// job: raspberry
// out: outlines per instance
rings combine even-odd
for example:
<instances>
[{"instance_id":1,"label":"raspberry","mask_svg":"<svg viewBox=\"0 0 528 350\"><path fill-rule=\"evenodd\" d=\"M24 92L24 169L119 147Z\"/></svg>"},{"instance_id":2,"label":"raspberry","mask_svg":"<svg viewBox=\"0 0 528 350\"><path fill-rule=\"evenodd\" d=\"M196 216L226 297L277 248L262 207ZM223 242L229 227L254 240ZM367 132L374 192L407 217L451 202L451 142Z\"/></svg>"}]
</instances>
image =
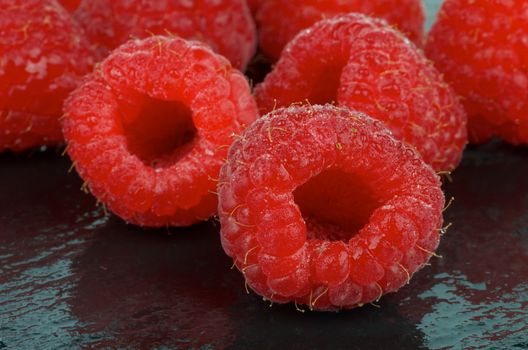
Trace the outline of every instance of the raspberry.
<instances>
[{"instance_id":1,"label":"raspberry","mask_svg":"<svg viewBox=\"0 0 528 350\"><path fill-rule=\"evenodd\" d=\"M261 112L266 113L277 107L287 106L293 103L307 100L315 104L334 102L363 112L386 123L396 137L415 147L427 163L440 172L453 169L460 161L467 137L465 112L450 87L443 81L441 76L416 47L407 41L401 34L385 25L383 21L372 19L359 14L350 14L320 22L298 36L287 47L273 70L257 88L255 94Z\"/></svg>"},{"instance_id":2,"label":"raspberry","mask_svg":"<svg viewBox=\"0 0 528 350\"><path fill-rule=\"evenodd\" d=\"M438 246L444 200L438 176L408 147L394 139L382 123L349 109L326 106L295 106L275 111L254 122L230 148L227 163L222 167L218 186L222 244L227 254L233 258L238 269L244 273L247 283L256 293L276 302L294 301L318 310L350 308L378 299L381 295L398 290L430 257Z\"/></svg>"},{"instance_id":3,"label":"raspberry","mask_svg":"<svg viewBox=\"0 0 528 350\"><path fill-rule=\"evenodd\" d=\"M90 71L93 63L92 53L80 27L76 25L68 13L53 0L0 0L0 152L7 150L20 151L36 146L57 144L63 140L58 120L62 113L62 103L65 98L76 86L81 76Z\"/></svg>"},{"instance_id":4,"label":"raspberry","mask_svg":"<svg viewBox=\"0 0 528 350\"><path fill-rule=\"evenodd\" d=\"M262 1L257 11L256 17L260 35L260 45L264 53L274 59L278 59L285 45L295 37L297 33L323 19L351 12L357 12L376 17L383 18L409 36L418 46L422 46L424 35L423 31L425 20L424 10L420 0L350 0L346 1L338 0L268 0Z\"/></svg>"},{"instance_id":5,"label":"raspberry","mask_svg":"<svg viewBox=\"0 0 528 350\"><path fill-rule=\"evenodd\" d=\"M260 6L265 0L247 0L247 3L252 13L255 14Z\"/></svg>"},{"instance_id":6,"label":"raspberry","mask_svg":"<svg viewBox=\"0 0 528 350\"><path fill-rule=\"evenodd\" d=\"M147 39L130 41L114 51L87 80L71 96L65 105L64 135L68 142L67 151L89 190L121 218L141 226L158 227L169 225L178 226L188 225L208 218L216 212L215 180L226 155L233 133L240 133L245 126L257 118L257 110L247 82L240 72L232 68L227 60L211 51L205 44L168 37L152 37Z\"/></svg>"},{"instance_id":7,"label":"raspberry","mask_svg":"<svg viewBox=\"0 0 528 350\"><path fill-rule=\"evenodd\" d=\"M484 142L494 136L498 136L513 144L528 144L528 15L528 2L523 0L497 1L448 0L443 4L437 20L430 33L426 47L426 53L434 62L439 70L445 74L445 78L463 98L463 102L469 117L469 130L470 140L477 143Z\"/></svg>"},{"instance_id":8,"label":"raspberry","mask_svg":"<svg viewBox=\"0 0 528 350\"><path fill-rule=\"evenodd\" d=\"M125 0L83 0L79 8L74 15L85 29L93 43L97 45L100 57L104 58L110 50L127 41L130 37L143 38L156 34L164 35L174 34L184 38L203 41L210 45L214 50L228 58L236 68L244 69L255 52L257 39L255 27L250 12L244 0L217 0L183 1L161 0L156 1L144 0L133 1Z\"/></svg>"},{"instance_id":9,"label":"raspberry","mask_svg":"<svg viewBox=\"0 0 528 350\"><path fill-rule=\"evenodd\" d=\"M78 8L79 5L81 0L59 0L59 1L63 7L70 11L73 11Z\"/></svg>"}]
</instances>

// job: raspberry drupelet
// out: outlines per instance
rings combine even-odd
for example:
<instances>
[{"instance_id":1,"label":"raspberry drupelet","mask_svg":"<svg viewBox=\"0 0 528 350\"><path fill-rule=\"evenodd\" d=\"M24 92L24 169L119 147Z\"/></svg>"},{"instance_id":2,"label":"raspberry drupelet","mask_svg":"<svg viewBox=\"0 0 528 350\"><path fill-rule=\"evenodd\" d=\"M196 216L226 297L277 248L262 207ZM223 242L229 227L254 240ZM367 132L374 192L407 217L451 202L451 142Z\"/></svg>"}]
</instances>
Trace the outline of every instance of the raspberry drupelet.
<instances>
[{"instance_id":1,"label":"raspberry drupelet","mask_svg":"<svg viewBox=\"0 0 528 350\"><path fill-rule=\"evenodd\" d=\"M81 77L92 69L93 61L93 54L81 28L74 22L69 13L53 0L0 0L0 152L8 150L20 151L43 145L56 145L63 141L59 120L62 115L63 100L77 85Z\"/></svg>"},{"instance_id":2,"label":"raspberry drupelet","mask_svg":"<svg viewBox=\"0 0 528 350\"><path fill-rule=\"evenodd\" d=\"M400 30L419 46L423 46L425 14L421 0L349 0L345 1L339 0L266 0L257 6L256 16L259 32L260 46L264 53L273 59L278 59L284 47L291 40L302 30L311 26L320 20L352 12L362 13L374 17L383 18L396 28Z\"/></svg>"},{"instance_id":3,"label":"raspberry drupelet","mask_svg":"<svg viewBox=\"0 0 528 350\"><path fill-rule=\"evenodd\" d=\"M415 147L425 161L438 171L452 171L459 163L467 140L466 117L464 110L453 91L443 80L440 74L418 49L397 31L387 26L385 21L368 18L360 14L349 14L320 22L300 34L287 46L273 70L256 89L255 94L261 113L267 113L276 108L307 100L312 104L333 103L360 111L384 122L397 138Z\"/></svg>"},{"instance_id":4,"label":"raspberry drupelet","mask_svg":"<svg viewBox=\"0 0 528 350\"><path fill-rule=\"evenodd\" d=\"M68 144L67 151L80 175L86 182L86 187L113 212L125 220L141 226L156 227L189 225L209 218L216 212L217 198L215 191L218 172L225 159L233 135L239 133L257 118L257 109L245 77L224 58L202 43L176 38L159 36L141 40L132 40L115 50L71 96L66 103L63 131Z\"/></svg>"},{"instance_id":5,"label":"raspberry drupelet","mask_svg":"<svg viewBox=\"0 0 528 350\"><path fill-rule=\"evenodd\" d=\"M268 1L266 0L247 0L247 2L248 6L253 14L255 14L260 6L263 2Z\"/></svg>"},{"instance_id":6,"label":"raspberry drupelet","mask_svg":"<svg viewBox=\"0 0 528 350\"><path fill-rule=\"evenodd\" d=\"M59 2L63 7L69 11L73 11L76 10L79 5L81 0L59 0Z\"/></svg>"},{"instance_id":7,"label":"raspberry drupelet","mask_svg":"<svg viewBox=\"0 0 528 350\"><path fill-rule=\"evenodd\" d=\"M446 81L463 97L462 101L468 114L469 122L468 126L470 141L477 143L485 142L496 135L513 144L528 144L528 2L524 0L494 1L446 0L442 6L437 19L431 30L426 47L426 55L435 62L436 67L445 75Z\"/></svg>"},{"instance_id":8,"label":"raspberry drupelet","mask_svg":"<svg viewBox=\"0 0 528 350\"><path fill-rule=\"evenodd\" d=\"M295 106L277 110L256 121L231 146L226 164L222 167L218 188L222 246L244 276L249 287L264 298L277 302L293 302L306 305L312 310L332 310L355 307L377 300L384 294L398 290L429 260L438 246L444 200L439 178L412 149L395 139L382 123L350 109L326 106Z\"/></svg>"},{"instance_id":9,"label":"raspberry drupelet","mask_svg":"<svg viewBox=\"0 0 528 350\"><path fill-rule=\"evenodd\" d=\"M215 0L183 1L161 0L154 1L146 0L129 1L125 0L82 0L79 8L75 11L74 16L84 28L92 42L96 47L100 58L104 58L111 50L132 38L145 38L154 34L163 35L176 35L186 39L190 39L202 41L210 45L214 51L223 55L229 59L234 67L244 70L246 66L256 51L257 39L255 25L245 0Z\"/></svg>"}]
</instances>

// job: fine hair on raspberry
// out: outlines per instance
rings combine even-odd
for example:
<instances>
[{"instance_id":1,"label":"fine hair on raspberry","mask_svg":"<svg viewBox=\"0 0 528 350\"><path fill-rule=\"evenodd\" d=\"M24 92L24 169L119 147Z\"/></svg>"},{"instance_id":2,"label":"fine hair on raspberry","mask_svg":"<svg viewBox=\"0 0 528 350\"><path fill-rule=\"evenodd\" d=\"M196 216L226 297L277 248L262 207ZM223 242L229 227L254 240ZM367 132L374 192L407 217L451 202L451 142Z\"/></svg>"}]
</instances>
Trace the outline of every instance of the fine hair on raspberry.
<instances>
[{"instance_id":1,"label":"fine hair on raspberry","mask_svg":"<svg viewBox=\"0 0 528 350\"><path fill-rule=\"evenodd\" d=\"M94 55L81 27L71 18L70 14L54 0L0 0L0 153L7 150L17 152L40 146L54 146L63 142L59 119L61 118L63 102L70 92L76 88L82 76L90 72L94 63Z\"/></svg>"},{"instance_id":2,"label":"fine hair on raspberry","mask_svg":"<svg viewBox=\"0 0 528 350\"><path fill-rule=\"evenodd\" d=\"M229 59L234 67L244 70L255 52L257 44L257 36L254 22L245 0L212 0L190 1L160 0L82 0L73 15L85 30L89 38L96 48L100 58L104 58L113 49L131 38L144 38L154 35L176 35L183 38L201 41L211 46L213 50Z\"/></svg>"},{"instance_id":3,"label":"fine hair on raspberry","mask_svg":"<svg viewBox=\"0 0 528 350\"><path fill-rule=\"evenodd\" d=\"M514 145L523 144L528 146L528 0L492 1L445 0L429 34L426 46L426 54L444 75L446 80L462 98L462 102L468 114L468 130L470 141L474 143L484 143L495 137L499 137Z\"/></svg>"},{"instance_id":4,"label":"fine hair on raspberry","mask_svg":"<svg viewBox=\"0 0 528 350\"><path fill-rule=\"evenodd\" d=\"M407 36L420 47L423 45L424 37L425 12L421 0L349 0L345 1L339 0L265 0L253 6L259 31L259 40L261 49L266 55L275 60L279 58L282 50L298 33L321 20L348 13L354 12L384 19Z\"/></svg>"},{"instance_id":5,"label":"fine hair on raspberry","mask_svg":"<svg viewBox=\"0 0 528 350\"><path fill-rule=\"evenodd\" d=\"M419 49L397 31L389 27L386 22L358 14L348 14L319 22L309 29L301 33L289 43L272 71L256 89L255 94L261 113L268 113L275 108L288 106L293 103L308 101L313 104L334 103L360 111L384 122L397 138L414 147L428 164L438 171L451 171L459 164L467 141L466 114L453 91L443 80L441 75L425 57Z\"/></svg>"},{"instance_id":6,"label":"fine hair on raspberry","mask_svg":"<svg viewBox=\"0 0 528 350\"><path fill-rule=\"evenodd\" d=\"M439 243L444 198L439 177L411 148L396 140L382 123L360 113L330 105L321 106L298 105L274 111L253 123L231 146L226 163L221 169L218 188L222 246L244 276L249 287L258 294L274 302L303 304L314 310L333 310L356 307L377 300L384 294L398 290L431 258Z\"/></svg>"},{"instance_id":7,"label":"fine hair on raspberry","mask_svg":"<svg viewBox=\"0 0 528 350\"><path fill-rule=\"evenodd\" d=\"M141 40L132 40L115 50L71 96L65 106L64 134L68 143L67 150L79 175L86 181L84 188L90 191L113 212L125 220L141 226L156 227L189 225L209 218L216 212L217 198L215 191L218 172L223 163L233 136L239 133L257 118L257 109L245 77L224 58L204 44L175 37L157 36Z\"/></svg>"}]
</instances>

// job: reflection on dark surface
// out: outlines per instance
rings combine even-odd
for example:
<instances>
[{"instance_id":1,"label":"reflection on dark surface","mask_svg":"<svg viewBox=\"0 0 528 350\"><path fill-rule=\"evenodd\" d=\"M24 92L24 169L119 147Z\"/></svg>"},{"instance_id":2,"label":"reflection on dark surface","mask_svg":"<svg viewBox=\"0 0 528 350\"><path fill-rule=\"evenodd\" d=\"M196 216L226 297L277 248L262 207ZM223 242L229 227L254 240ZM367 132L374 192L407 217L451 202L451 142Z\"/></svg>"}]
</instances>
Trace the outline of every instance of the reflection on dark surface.
<instances>
[{"instance_id":1,"label":"reflection on dark surface","mask_svg":"<svg viewBox=\"0 0 528 350\"><path fill-rule=\"evenodd\" d=\"M139 348L162 346L200 347L205 345L216 348L223 347L232 342L235 335L233 322L227 313L229 307L240 295L241 280L229 270L229 262L222 252L217 237L217 228L211 224L203 224L190 230L173 231L174 237L167 237L164 232L150 232L124 225L117 219L111 219L107 227L108 232L99 232L91 246L73 262L72 269L79 277L70 302L71 311L81 322L77 332L102 337L90 345L107 346L131 346Z\"/></svg>"},{"instance_id":2,"label":"reflection on dark surface","mask_svg":"<svg viewBox=\"0 0 528 350\"><path fill-rule=\"evenodd\" d=\"M430 270L415 279L416 288L409 292L400 309L403 314L407 314L417 322L417 328L424 333L426 344L432 348L457 347L486 347L493 343L500 348L528 349L528 149L494 144L467 151L463 165L455 174L455 181L447 186L448 194L456 198L453 207L448 211L446 220L454 222L455 226L443 239L440 252L445 258L435 262Z\"/></svg>"},{"instance_id":3,"label":"reflection on dark surface","mask_svg":"<svg viewBox=\"0 0 528 350\"><path fill-rule=\"evenodd\" d=\"M5 347L17 349L35 347L54 348L67 344L75 344L75 337L69 331L78 321L70 315L67 301L76 278L71 271L72 258L83 251L92 230L104 224L104 220L98 210L94 210L94 200L86 196L79 196L79 181L74 177L66 175L67 161L52 153L29 156L0 156L0 334L0 348Z\"/></svg>"},{"instance_id":4,"label":"reflection on dark surface","mask_svg":"<svg viewBox=\"0 0 528 350\"><path fill-rule=\"evenodd\" d=\"M457 198L447 214L447 220L456 224L444 237L440 249L443 259L434 259L431 266L421 271L405 289L382 300L379 308L371 306L347 312L322 314L297 311L290 305L269 305L254 295L246 295L241 274L229 269L230 261L221 251L216 223L205 223L189 229L143 230L129 225L95 207L95 200L79 191L81 182L74 174L67 175L68 161L52 152L36 154L30 159L25 156L0 156L0 288L0 349L99 347L230 349L260 348L271 349L283 346L294 349L337 349L493 348L528 349L528 151L498 144L469 150L452 184L446 185L449 194Z\"/></svg>"}]
</instances>

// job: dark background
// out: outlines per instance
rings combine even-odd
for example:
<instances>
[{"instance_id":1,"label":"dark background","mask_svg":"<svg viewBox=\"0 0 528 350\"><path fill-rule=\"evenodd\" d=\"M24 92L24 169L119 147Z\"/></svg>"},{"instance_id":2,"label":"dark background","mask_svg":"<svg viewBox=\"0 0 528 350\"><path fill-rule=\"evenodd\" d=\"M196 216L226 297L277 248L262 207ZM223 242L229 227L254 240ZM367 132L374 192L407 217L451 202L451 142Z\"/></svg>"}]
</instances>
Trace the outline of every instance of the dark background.
<instances>
[{"instance_id":1,"label":"dark background","mask_svg":"<svg viewBox=\"0 0 528 350\"><path fill-rule=\"evenodd\" d=\"M291 305L270 305L254 294L247 295L241 273L230 269L231 262L221 249L217 223L210 222L185 229L145 230L126 224L95 206L95 199L79 191L82 183L76 174L67 174L71 162L58 151L37 152L20 155L0 155L0 349L120 348L271 349L440 349L447 348L528 349L528 147L516 148L495 142L488 145L472 147L466 151L463 163L454 175L454 183L446 183L447 198L454 196L456 200L446 213L446 221L455 223L442 240L439 251L442 256L415 276L409 285L396 294L384 297L379 305L338 313L300 313ZM440 1L428 1L428 9L433 11Z\"/></svg>"}]
</instances>

